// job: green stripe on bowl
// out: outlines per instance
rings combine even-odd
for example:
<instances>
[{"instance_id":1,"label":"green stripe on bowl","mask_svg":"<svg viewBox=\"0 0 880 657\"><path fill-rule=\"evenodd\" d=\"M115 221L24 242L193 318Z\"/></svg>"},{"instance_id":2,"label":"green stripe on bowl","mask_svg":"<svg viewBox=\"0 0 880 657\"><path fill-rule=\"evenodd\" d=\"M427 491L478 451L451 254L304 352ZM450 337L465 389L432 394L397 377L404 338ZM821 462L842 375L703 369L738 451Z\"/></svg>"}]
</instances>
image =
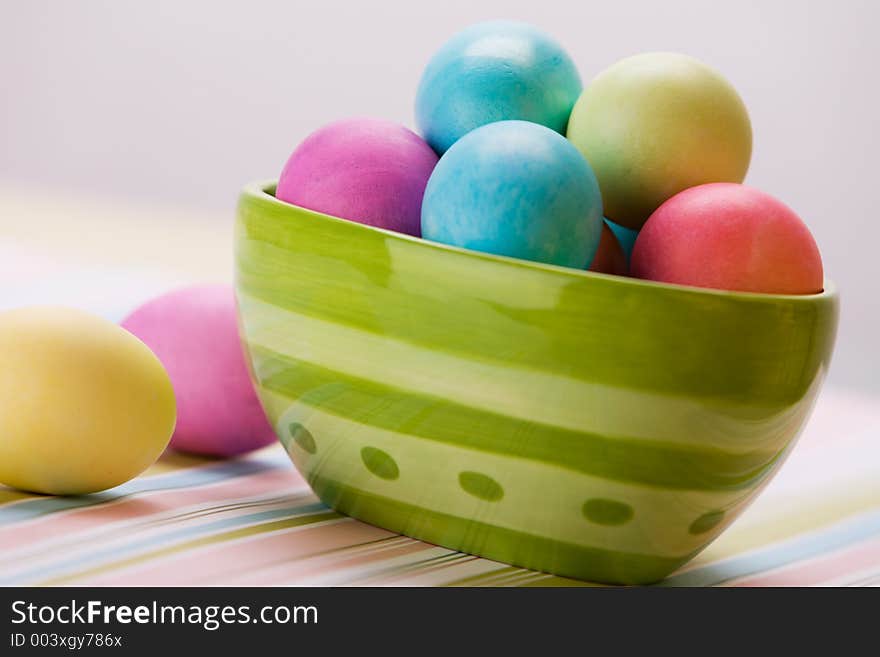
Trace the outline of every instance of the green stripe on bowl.
<instances>
[{"instance_id":1,"label":"green stripe on bowl","mask_svg":"<svg viewBox=\"0 0 880 657\"><path fill-rule=\"evenodd\" d=\"M477 360L501 361L598 383L715 400L719 404L763 405L770 415L803 398L827 361L836 326L837 298L833 291L811 296L747 295L652 284L468 252L314 213L280 202L260 188L251 187L241 197L236 241L238 289L289 310ZM623 350L607 345L627 345Z\"/></svg>"},{"instance_id":2,"label":"green stripe on bowl","mask_svg":"<svg viewBox=\"0 0 880 657\"><path fill-rule=\"evenodd\" d=\"M617 481L510 454L483 451L361 424L263 389L261 395L269 415L281 435L290 426L307 425L317 450L312 454L291 440L288 454L306 479L316 473L378 496L391 497L433 511L461 517L473 517L496 526L570 543L636 552L644 550L646 536L651 536L649 553L662 556L673 556L688 553L704 542L704 536L688 531L694 521L706 513L722 510L731 518L748 498L749 490L688 490L647 486L633 482ZM623 524L598 523L584 513L584 505L597 499L616 502L633 509L633 516ZM388 478L364 453L382 453L396 476ZM727 521L710 531L720 532Z\"/></svg>"},{"instance_id":3,"label":"green stripe on bowl","mask_svg":"<svg viewBox=\"0 0 880 657\"><path fill-rule=\"evenodd\" d=\"M565 430L537 422L527 422L391 387L375 381L357 378L266 350L257 345L250 345L249 350L260 385L267 390L349 420L383 429L487 452L529 459L604 478L665 488L711 490L731 490L753 487L772 470L779 453L729 454L709 448L697 448Z\"/></svg>"},{"instance_id":4,"label":"green stripe on bowl","mask_svg":"<svg viewBox=\"0 0 880 657\"><path fill-rule=\"evenodd\" d=\"M377 380L394 387L529 422L534 421L579 432L587 426L592 433L627 436L631 438L715 448L727 453L770 452L782 449L795 433L809 409L809 399L771 413L762 406L742 408L734 404L717 406L700 399L685 398L571 378L549 371L539 371L508 363L469 359L461 356L285 310L239 291L238 298L246 340L275 352L308 359L328 369L362 379Z\"/></svg>"},{"instance_id":5,"label":"green stripe on bowl","mask_svg":"<svg viewBox=\"0 0 880 657\"><path fill-rule=\"evenodd\" d=\"M348 515L383 528L448 548L474 554L514 565L564 576L594 581L630 584L645 584L659 581L693 556L667 557L616 551L567 543L491 525L477 520L458 517L428 510L390 498L372 494L319 475L311 475L308 482L324 503Z\"/></svg>"}]
</instances>

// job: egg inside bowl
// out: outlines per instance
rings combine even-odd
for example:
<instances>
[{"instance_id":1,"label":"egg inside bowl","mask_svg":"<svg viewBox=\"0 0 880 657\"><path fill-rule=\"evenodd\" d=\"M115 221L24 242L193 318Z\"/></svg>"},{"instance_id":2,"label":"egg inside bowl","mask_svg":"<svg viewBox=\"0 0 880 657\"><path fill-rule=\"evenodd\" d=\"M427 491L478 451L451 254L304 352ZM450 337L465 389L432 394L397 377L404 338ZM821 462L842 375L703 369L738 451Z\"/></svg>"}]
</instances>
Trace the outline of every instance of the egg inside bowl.
<instances>
[{"instance_id":1,"label":"egg inside bowl","mask_svg":"<svg viewBox=\"0 0 880 657\"><path fill-rule=\"evenodd\" d=\"M257 183L242 190L236 226L236 285L241 333L259 396L290 458L323 502L343 513L384 528L456 550L559 575L609 583L650 583L661 579L693 557L732 523L783 462L808 416L830 361L838 318L838 296L830 282L819 295L797 296L736 293L646 282L467 251L309 211L274 199L274 183Z\"/></svg>"}]
</instances>

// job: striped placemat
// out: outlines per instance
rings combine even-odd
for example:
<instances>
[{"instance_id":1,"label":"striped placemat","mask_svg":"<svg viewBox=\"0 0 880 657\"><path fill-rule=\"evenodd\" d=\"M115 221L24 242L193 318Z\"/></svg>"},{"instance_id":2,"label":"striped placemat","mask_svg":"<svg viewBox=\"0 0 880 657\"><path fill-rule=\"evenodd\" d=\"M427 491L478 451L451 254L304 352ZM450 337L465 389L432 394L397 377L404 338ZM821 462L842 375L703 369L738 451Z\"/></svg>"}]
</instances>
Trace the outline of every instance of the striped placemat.
<instances>
[{"instance_id":1,"label":"striped placemat","mask_svg":"<svg viewBox=\"0 0 880 657\"><path fill-rule=\"evenodd\" d=\"M278 445L236 460L220 461L168 453L145 474L113 490L90 496L65 498L29 495L0 486L0 585L359 585L570 586L587 584L509 566L409 539L343 516L325 507L312 493ZM799 445L773 481L745 514L701 555L660 584L666 586L744 585L880 585L880 399L835 389L825 389ZM0 303L0 309L31 303L66 303L117 319L143 299L189 279L181 270L66 260L27 243L0 242L0 285Z\"/></svg>"},{"instance_id":2,"label":"striped placemat","mask_svg":"<svg viewBox=\"0 0 880 657\"><path fill-rule=\"evenodd\" d=\"M168 453L144 475L104 494L68 498L35 496L0 488L0 585L439 585L568 586L582 583L512 567L411 540L340 515L321 504L294 469L279 445L227 462ZM880 584L880 419L870 401L830 390L823 395L812 424L779 475L746 514L700 556L661 584L668 586L715 585L865 585ZM834 432L835 418L855 412L873 423L862 431Z\"/></svg>"}]
</instances>

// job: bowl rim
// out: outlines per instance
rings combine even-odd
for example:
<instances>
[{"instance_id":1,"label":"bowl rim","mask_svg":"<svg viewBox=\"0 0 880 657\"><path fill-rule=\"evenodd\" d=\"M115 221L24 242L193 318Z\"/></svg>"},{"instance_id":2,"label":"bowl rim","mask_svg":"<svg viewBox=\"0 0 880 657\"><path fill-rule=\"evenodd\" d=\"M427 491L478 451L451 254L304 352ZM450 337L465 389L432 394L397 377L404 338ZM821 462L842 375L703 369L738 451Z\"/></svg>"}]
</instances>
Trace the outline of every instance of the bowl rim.
<instances>
[{"instance_id":1,"label":"bowl rim","mask_svg":"<svg viewBox=\"0 0 880 657\"><path fill-rule=\"evenodd\" d=\"M668 290L681 294L758 301L784 301L790 303L809 303L838 297L838 288L829 278L823 278L823 291L813 294L784 294L735 291L659 282L631 277L607 274L472 250L365 224L326 214L280 200L274 194L278 181L274 179L265 179L246 184L241 191L240 199L246 198L271 205L283 210L300 212L356 231L377 233L400 242L407 242L424 248L464 255L482 260L570 277L574 279L588 279L595 278L626 287Z\"/></svg>"}]
</instances>

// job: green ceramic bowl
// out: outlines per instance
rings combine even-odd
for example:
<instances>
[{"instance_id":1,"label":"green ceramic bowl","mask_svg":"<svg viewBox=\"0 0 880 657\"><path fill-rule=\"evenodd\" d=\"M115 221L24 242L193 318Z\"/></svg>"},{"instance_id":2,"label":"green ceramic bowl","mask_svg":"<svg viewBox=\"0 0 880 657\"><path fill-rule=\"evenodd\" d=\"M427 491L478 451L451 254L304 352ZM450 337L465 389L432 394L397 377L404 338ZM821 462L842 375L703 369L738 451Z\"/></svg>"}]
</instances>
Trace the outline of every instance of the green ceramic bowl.
<instances>
[{"instance_id":1,"label":"green ceramic bowl","mask_svg":"<svg viewBox=\"0 0 880 657\"><path fill-rule=\"evenodd\" d=\"M838 297L830 285L822 294L798 297L733 293L650 283L470 252L311 212L274 199L272 183L247 186L240 199L236 233L237 294L243 335L260 398L295 465L325 504L361 520L445 547L559 575L611 583L647 583L661 579L701 551L737 517L782 463L807 417L829 363L838 319Z\"/></svg>"}]
</instances>

